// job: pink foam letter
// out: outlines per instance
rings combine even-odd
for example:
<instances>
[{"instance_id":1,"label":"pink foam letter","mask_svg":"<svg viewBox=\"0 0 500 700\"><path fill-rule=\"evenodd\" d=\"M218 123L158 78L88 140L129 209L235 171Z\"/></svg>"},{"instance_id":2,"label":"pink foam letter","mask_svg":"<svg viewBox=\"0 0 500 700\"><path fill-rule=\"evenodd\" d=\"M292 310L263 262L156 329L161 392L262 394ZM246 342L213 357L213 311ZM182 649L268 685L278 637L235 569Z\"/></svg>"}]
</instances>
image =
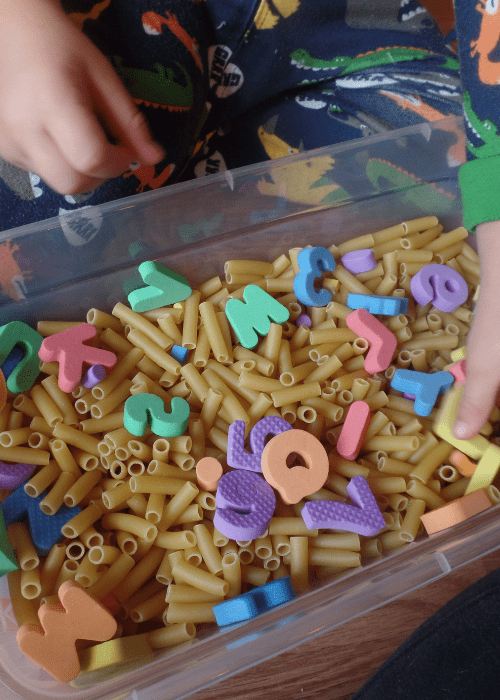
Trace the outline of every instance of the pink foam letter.
<instances>
[{"instance_id":1,"label":"pink foam letter","mask_svg":"<svg viewBox=\"0 0 500 700\"><path fill-rule=\"evenodd\" d=\"M370 347L365 357L364 368L368 373L373 374L387 369L391 362L395 350L397 346L397 340L394 334L367 310L361 308L346 316L346 322L348 327L360 336L364 338L370 343Z\"/></svg>"},{"instance_id":2,"label":"pink foam letter","mask_svg":"<svg viewBox=\"0 0 500 700\"><path fill-rule=\"evenodd\" d=\"M466 377L466 358L459 361L448 367L448 371L455 377L455 384L464 384Z\"/></svg>"},{"instance_id":3,"label":"pink foam letter","mask_svg":"<svg viewBox=\"0 0 500 700\"><path fill-rule=\"evenodd\" d=\"M115 365L117 358L114 353L83 344L85 340L89 340L96 335L96 329L92 324L86 323L65 330L48 337L43 340L38 354L41 360L45 362L55 361L59 363L58 385L61 390L67 393L71 392L81 380L82 374L82 366L84 362L90 365L99 364L109 368Z\"/></svg>"},{"instance_id":4,"label":"pink foam letter","mask_svg":"<svg viewBox=\"0 0 500 700\"><path fill-rule=\"evenodd\" d=\"M370 423L370 407L365 401L355 401L350 406L345 420L336 446L339 453L344 458L352 461L355 460L360 450Z\"/></svg>"}]
</instances>

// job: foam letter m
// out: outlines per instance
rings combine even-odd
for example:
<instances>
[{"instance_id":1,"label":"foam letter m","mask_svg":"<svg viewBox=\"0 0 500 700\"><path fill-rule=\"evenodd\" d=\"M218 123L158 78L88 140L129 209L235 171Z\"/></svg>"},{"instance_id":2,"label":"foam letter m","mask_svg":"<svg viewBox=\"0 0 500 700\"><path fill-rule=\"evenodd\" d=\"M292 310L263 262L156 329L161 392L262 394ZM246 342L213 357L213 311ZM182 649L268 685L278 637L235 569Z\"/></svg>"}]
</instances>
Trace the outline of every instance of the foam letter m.
<instances>
[{"instance_id":1,"label":"foam letter m","mask_svg":"<svg viewBox=\"0 0 500 700\"><path fill-rule=\"evenodd\" d=\"M257 334L264 336L269 333L271 321L281 325L289 319L289 310L259 287L255 285L248 285L243 292L243 301L236 299L230 299L226 304L225 311L226 315L242 345L248 349L254 348L257 344L259 339Z\"/></svg>"}]
</instances>

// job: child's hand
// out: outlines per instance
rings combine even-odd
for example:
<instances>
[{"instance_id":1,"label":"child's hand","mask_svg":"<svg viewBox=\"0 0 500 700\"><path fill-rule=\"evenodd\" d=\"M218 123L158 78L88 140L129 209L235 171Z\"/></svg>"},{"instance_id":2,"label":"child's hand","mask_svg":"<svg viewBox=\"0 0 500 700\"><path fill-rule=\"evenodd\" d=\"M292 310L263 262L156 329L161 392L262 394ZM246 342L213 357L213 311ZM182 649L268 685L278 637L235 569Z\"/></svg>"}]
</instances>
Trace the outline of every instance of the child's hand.
<instances>
[{"instance_id":1,"label":"child's hand","mask_svg":"<svg viewBox=\"0 0 500 700\"><path fill-rule=\"evenodd\" d=\"M0 0L0 156L11 163L37 174L52 188L62 194L73 194L92 190L109 178L116 177L125 172L133 161L149 164L158 163L164 156L163 149L152 140L145 118L136 106L109 62L83 33L64 13L57 0ZM102 125L117 143L112 146Z\"/></svg>"},{"instance_id":2,"label":"child's hand","mask_svg":"<svg viewBox=\"0 0 500 700\"><path fill-rule=\"evenodd\" d=\"M495 404L500 386L500 221L481 224L477 226L478 249L481 263L481 277L479 298L475 308L474 320L467 344L466 381L464 393L453 432L459 439L467 439L477 434L487 420ZM463 430L458 431L459 423L463 425Z\"/></svg>"}]
</instances>

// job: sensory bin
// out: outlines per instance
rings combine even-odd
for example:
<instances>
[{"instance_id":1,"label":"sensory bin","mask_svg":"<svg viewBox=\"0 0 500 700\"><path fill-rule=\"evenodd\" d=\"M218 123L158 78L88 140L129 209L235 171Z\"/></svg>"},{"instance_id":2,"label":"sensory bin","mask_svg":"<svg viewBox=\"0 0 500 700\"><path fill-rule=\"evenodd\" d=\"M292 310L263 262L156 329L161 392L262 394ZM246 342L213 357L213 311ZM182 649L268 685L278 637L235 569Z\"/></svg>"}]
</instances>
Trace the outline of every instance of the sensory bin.
<instances>
[{"instance_id":1,"label":"sensory bin","mask_svg":"<svg viewBox=\"0 0 500 700\"><path fill-rule=\"evenodd\" d=\"M28 429L34 452L42 453L50 438L68 445L80 477L86 477L88 490L76 504L72 490L77 474L39 462L31 474L24 474L29 494L13 500L12 487L4 494L18 555L26 534L15 523L36 508L47 519L60 517L56 497L72 496L62 508L95 509L98 499L104 506L92 522L106 540L104 583L113 565L111 547L130 565L125 576L110 587L98 582L96 565L79 567L90 547L79 545L80 535L68 512L63 530L81 582L116 617L124 647L131 649L125 664L94 671L89 661L95 641L77 645L85 671L68 685L56 681L18 651L13 618L4 620L1 638L3 679L23 697L112 698L118 696L175 698L277 653L430 580L496 547L496 415L475 440L453 442L448 427L460 390L464 340L472 319L473 297L479 281L477 257L460 227L459 209L452 207L436 221L431 210L423 213L398 191L386 192L377 199L351 202L335 210L295 214L288 222L270 208L268 222L173 252L157 261L187 282L189 295L158 313L155 309L131 312L129 303L146 280L137 264L74 283L72 310L49 312L52 302L62 298L64 280L43 292L44 310L35 297L23 312L8 304L5 321L82 321L97 329L96 352L117 354L118 362L105 368L107 377L86 378L81 365L72 402L82 410L79 422L111 417L109 427L98 432L74 431L92 439L80 443L63 419L48 431L49 413L37 416L28 400L41 407L40 390L29 388L7 397L24 417L13 430ZM202 599L190 619L175 617L182 604L159 602L173 571L177 587L193 573L170 557L170 573L165 561L183 537L191 547L190 556L207 580L214 565L203 542L208 533L229 565L242 558L243 587L227 572L213 577L232 588L226 599L238 602L237 618L246 622L216 628L211 603ZM273 486L277 506L257 526L244 543L223 542L226 522L216 520L214 488L221 466L224 480L234 473ZM434 298L414 305L411 282L425 266L438 263L461 275L466 289L458 311L433 308ZM271 295L289 315L285 320L275 305L254 347L238 324L243 314L226 310L229 295L241 301L245 289ZM428 538L419 520L444 505L461 502L466 506L454 520L484 512ZM182 477L192 518L176 526L176 492L149 494L146 485L156 472L172 482ZM354 250L372 249L376 256L373 270L349 274L342 262L352 236L364 236ZM127 422L131 435L123 433L124 401L137 396L156 435L141 436L137 421ZM287 493L283 470L313 473L325 455L326 471L302 493ZM109 386L115 368L122 367L123 394L111 408L82 383ZM47 355L45 369L34 384L56 394L57 370L68 391L73 375L57 369L57 360ZM368 364L385 353L375 351L381 325L396 342L384 368ZM156 573L161 581L150 584L147 609L136 601L127 618L120 607ZM253 427L272 418L271 440L261 436L244 444L245 416ZM39 325L44 351L55 352L61 326ZM148 396L159 398L179 420L153 421ZM188 638L160 642L163 611L168 625L183 625ZM142 336L150 327L171 340L155 356ZM136 545L151 571L135 590L131 582L140 557L130 553ZM207 190L206 204L235 186L218 176ZM297 290L293 282L305 268L301 255L307 255L317 274ZM261 597L252 585L283 580L284 586ZM191 324L195 347L184 333L193 305L203 322ZM337 149L336 158L352 165L357 147ZM228 505L243 516L252 504L230 503L225 491L222 512ZM215 322L222 334L203 340L199 330ZM360 525L359 511L370 511L383 520ZM147 527L132 532L130 518L139 513ZM418 130L403 130L409 144L421 142ZM306 392L286 402L282 387ZM321 530L315 539L304 529L307 519ZM447 173L446 188L456 198L455 177ZM242 175L244 184L262 175L257 168ZM393 308L371 306L377 297L387 297ZM262 454L262 474L256 473L253 455ZM87 332L88 325L68 327L69 334ZM285 461L292 452L301 455L296 467ZM176 414L183 401L189 405L189 416ZM39 556L46 557L50 543L41 542ZM314 305L322 291L329 297L324 305ZM131 613L150 618L136 626ZM342 530L353 514L351 533ZM373 237L369 234L390 229L391 234ZM208 262L199 270L200 250ZM471 479L471 462L481 464ZM383 148L400 147L389 138ZM45 594L53 596L62 578ZM150 325L138 327L136 314ZM424 243L402 247L401 240ZM227 451L228 431L235 449ZM38 583L33 573L26 590ZM272 242L263 255L261 241ZM279 351L288 344L290 359ZM281 456L281 472L272 473ZM62 592L72 594L71 583Z\"/></svg>"}]
</instances>

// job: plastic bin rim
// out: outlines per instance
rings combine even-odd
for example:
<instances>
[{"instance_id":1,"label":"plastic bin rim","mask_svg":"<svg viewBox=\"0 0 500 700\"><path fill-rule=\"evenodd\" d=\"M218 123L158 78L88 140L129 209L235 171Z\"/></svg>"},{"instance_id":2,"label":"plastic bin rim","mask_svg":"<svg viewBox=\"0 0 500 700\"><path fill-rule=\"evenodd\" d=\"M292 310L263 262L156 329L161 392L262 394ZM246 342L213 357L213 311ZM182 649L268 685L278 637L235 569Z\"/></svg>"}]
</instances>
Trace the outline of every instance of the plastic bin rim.
<instances>
[{"instance_id":1,"label":"plastic bin rim","mask_svg":"<svg viewBox=\"0 0 500 700\"><path fill-rule=\"evenodd\" d=\"M234 179L240 176L255 176L261 173L267 173L271 161L274 170L297 162L327 155L334 155L340 152L345 153L357 149L362 145L367 146L420 133L429 128L449 128L453 126L464 129L464 122L463 117L453 116L433 122L427 122L389 131L364 138L359 138L331 146L327 146L258 163L212 174L196 179L170 185L151 191L128 196L120 199L95 205L103 215L111 211L118 211L144 205L160 198L174 197L178 194L194 189L199 189L226 183L232 190ZM8 239L14 239L23 235L39 232L41 228L47 230L60 227L60 217L56 216L43 220L0 232L0 243ZM65 212L64 216L68 219L79 215L81 209Z\"/></svg>"}]
</instances>

